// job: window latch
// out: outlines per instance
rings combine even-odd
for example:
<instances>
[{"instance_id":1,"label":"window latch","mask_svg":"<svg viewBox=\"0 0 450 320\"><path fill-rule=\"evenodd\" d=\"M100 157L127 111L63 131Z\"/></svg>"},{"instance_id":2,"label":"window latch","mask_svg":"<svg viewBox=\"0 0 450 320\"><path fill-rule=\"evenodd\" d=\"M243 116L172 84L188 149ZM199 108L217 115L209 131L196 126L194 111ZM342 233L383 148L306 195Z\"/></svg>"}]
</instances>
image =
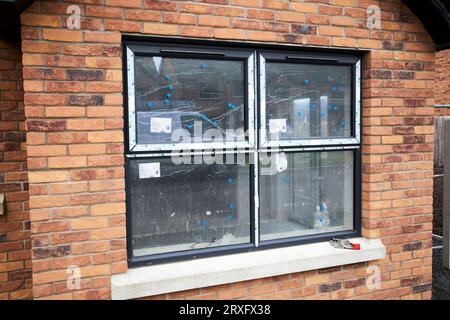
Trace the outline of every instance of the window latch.
<instances>
[{"instance_id":1,"label":"window latch","mask_svg":"<svg viewBox=\"0 0 450 320\"><path fill-rule=\"evenodd\" d=\"M326 62L335 63L339 62L339 59L327 58L319 57L303 56L298 55L294 56L286 56L286 59L291 60L298 60L311 61L315 61Z\"/></svg>"},{"instance_id":2,"label":"window latch","mask_svg":"<svg viewBox=\"0 0 450 320\"><path fill-rule=\"evenodd\" d=\"M220 52L204 51L200 51L182 50L162 49L161 49L160 52L161 53L181 54L187 54L200 55L219 56L225 56L225 54Z\"/></svg>"}]
</instances>

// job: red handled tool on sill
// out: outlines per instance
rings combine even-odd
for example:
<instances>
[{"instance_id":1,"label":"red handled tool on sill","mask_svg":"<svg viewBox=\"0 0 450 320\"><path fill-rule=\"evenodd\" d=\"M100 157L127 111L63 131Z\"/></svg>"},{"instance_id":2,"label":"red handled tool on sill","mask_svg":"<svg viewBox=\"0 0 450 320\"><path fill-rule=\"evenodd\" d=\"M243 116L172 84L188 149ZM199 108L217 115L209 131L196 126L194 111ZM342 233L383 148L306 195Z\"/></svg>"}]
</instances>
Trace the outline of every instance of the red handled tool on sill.
<instances>
[{"instance_id":1,"label":"red handled tool on sill","mask_svg":"<svg viewBox=\"0 0 450 320\"><path fill-rule=\"evenodd\" d=\"M360 244L356 243L353 243L346 239L340 239L334 238L330 240L330 244L335 248L342 249L356 250L360 250Z\"/></svg>"}]
</instances>

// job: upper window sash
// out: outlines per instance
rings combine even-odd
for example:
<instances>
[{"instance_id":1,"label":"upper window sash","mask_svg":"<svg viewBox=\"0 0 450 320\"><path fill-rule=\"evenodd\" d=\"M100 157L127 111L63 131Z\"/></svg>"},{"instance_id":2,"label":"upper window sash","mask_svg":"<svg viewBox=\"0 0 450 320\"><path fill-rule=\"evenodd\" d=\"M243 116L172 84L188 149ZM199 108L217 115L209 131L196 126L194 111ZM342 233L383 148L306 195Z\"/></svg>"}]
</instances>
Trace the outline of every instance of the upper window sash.
<instances>
[{"instance_id":1,"label":"upper window sash","mask_svg":"<svg viewBox=\"0 0 450 320\"><path fill-rule=\"evenodd\" d=\"M359 57L351 55L342 55L322 53L301 53L267 51L269 52L261 52L258 57L259 63L259 108L260 114L259 121L260 135L259 144L260 148L287 147L331 146L352 145L360 144L361 138L361 133L360 129L361 121L361 62ZM267 63L276 63L297 65L336 66L348 66L351 68L350 109L350 125L351 135L334 137L330 136L310 137L290 137L286 139L282 139L271 140L269 132L271 129L267 123L268 117L268 111L266 98L267 90ZM320 103L315 107L320 108ZM301 110L301 102L298 110ZM301 118L302 114L298 111Z\"/></svg>"},{"instance_id":2,"label":"upper window sash","mask_svg":"<svg viewBox=\"0 0 450 320\"><path fill-rule=\"evenodd\" d=\"M179 46L167 44L154 44L148 45L130 44L125 47L126 53L127 81L128 123L128 152L164 151L177 150L195 150L210 149L233 148L254 148L256 145L255 103L256 65L255 50L231 49L217 47L195 46L191 46L187 45ZM136 57L157 57L179 59L194 59L204 61L214 60L227 61L242 61L245 67L243 80L245 88L244 93L244 98L245 102L243 108L245 125L244 129L246 133L245 139L240 141L225 141L225 135L223 141L180 143L175 142L165 143L139 143L138 139L137 126L136 88L135 83L136 69L135 62Z\"/></svg>"}]
</instances>

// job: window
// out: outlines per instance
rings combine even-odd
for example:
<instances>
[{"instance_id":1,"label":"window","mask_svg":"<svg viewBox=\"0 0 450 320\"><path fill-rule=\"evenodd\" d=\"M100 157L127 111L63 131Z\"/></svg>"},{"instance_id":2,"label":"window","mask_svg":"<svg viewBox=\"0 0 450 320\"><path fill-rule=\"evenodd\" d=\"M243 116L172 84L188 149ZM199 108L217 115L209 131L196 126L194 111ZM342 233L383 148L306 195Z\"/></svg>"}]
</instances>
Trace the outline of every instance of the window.
<instances>
[{"instance_id":1,"label":"window","mask_svg":"<svg viewBox=\"0 0 450 320\"><path fill-rule=\"evenodd\" d=\"M126 156L128 249L131 266L302 243L325 240L338 236L343 237L360 235L360 58L352 53L311 52L265 46L251 48L207 43L168 42L161 39L150 44L139 42L126 42L127 134Z\"/></svg>"},{"instance_id":2,"label":"window","mask_svg":"<svg viewBox=\"0 0 450 320\"><path fill-rule=\"evenodd\" d=\"M285 153L287 168L281 172L271 175L262 175L260 183L260 195L261 199L260 212L261 219L260 226L261 240L267 240L336 231L345 231L353 228L353 173L354 163L352 151L324 151L322 152L289 152Z\"/></svg>"},{"instance_id":3,"label":"window","mask_svg":"<svg viewBox=\"0 0 450 320\"><path fill-rule=\"evenodd\" d=\"M132 129L129 133L129 152L182 149L195 149L216 148L219 142L221 147L251 147L254 143L254 133L252 129L249 136L245 138L244 133L252 124L254 109L254 78L248 79L248 75L253 75L255 54L251 51L236 51L212 49L204 49L196 47L178 48L167 45L150 46L127 46L128 64L128 106L129 110L128 119ZM236 135L220 143L214 136L208 136L204 133L213 131L220 137L225 137L227 132ZM174 132L185 133L174 137Z\"/></svg>"},{"instance_id":4,"label":"window","mask_svg":"<svg viewBox=\"0 0 450 320\"><path fill-rule=\"evenodd\" d=\"M259 76L261 85L260 96L261 122L262 126L261 141L261 147L277 147L331 145L353 144L358 145L360 141L359 104L360 95L358 79L354 75L360 73L360 64L355 57L320 55L303 55L284 53L263 53L259 55L260 72Z\"/></svg>"},{"instance_id":5,"label":"window","mask_svg":"<svg viewBox=\"0 0 450 320\"><path fill-rule=\"evenodd\" d=\"M133 242L133 251L136 256L143 256L151 254L172 252L235 244L250 243L250 167L245 165L223 165L219 164L175 165L169 157L142 159L130 162L130 193L131 211L133 215L132 226ZM145 166L158 164L160 172L159 177L145 179L139 176Z\"/></svg>"}]
</instances>

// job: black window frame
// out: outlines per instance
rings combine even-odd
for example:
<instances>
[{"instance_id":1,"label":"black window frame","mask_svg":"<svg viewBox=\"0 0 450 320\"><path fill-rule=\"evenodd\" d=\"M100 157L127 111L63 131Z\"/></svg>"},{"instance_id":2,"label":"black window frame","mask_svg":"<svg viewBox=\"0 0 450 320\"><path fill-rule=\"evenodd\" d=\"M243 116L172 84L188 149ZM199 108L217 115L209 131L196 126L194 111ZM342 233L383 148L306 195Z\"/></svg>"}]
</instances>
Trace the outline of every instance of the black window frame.
<instances>
[{"instance_id":1,"label":"black window frame","mask_svg":"<svg viewBox=\"0 0 450 320\"><path fill-rule=\"evenodd\" d=\"M261 95L261 85L259 77L261 73L261 60L264 59L266 63L271 62L291 64L298 63L312 65L339 66L346 66L351 67L351 111L350 115L351 135L347 137L334 137L326 139L315 137L310 137L303 139L294 139L298 143L285 144L281 141L278 148L286 148L302 146L303 147L326 146L361 145L361 104L358 100L358 95L360 101L361 93L361 84L356 82L357 72L356 64L360 64L361 58L357 55L345 55L333 53L296 53L283 50L277 52L276 50L259 50L258 59L258 94ZM258 115L257 120L259 124L259 128L263 127L262 118L260 115L262 109L261 106L262 96L258 101ZM264 145L260 135L258 135L258 146L261 148L270 148L270 145ZM304 144L305 141L313 142L314 143ZM331 140L328 142L321 142L321 140ZM340 141L344 141L342 144Z\"/></svg>"},{"instance_id":2,"label":"black window frame","mask_svg":"<svg viewBox=\"0 0 450 320\"><path fill-rule=\"evenodd\" d=\"M253 50L245 49L231 49L225 46L194 45L187 43L183 45L178 45L175 43L141 43L131 42L133 43L124 42L124 46L123 50L124 56L124 74L128 75L128 55L127 51L130 50L135 54L142 56L161 56L167 58L183 58L200 59L205 61L219 59L225 61L243 61L246 71L249 66L248 60L254 56ZM137 141L133 145L130 141L130 132L127 132L126 147L127 152L132 153L150 153L160 151L177 150L177 147L172 147L168 144L150 149L141 148ZM249 93L248 86L245 86L245 93L244 116L245 130L248 130L250 125L249 120L249 105L255 102L248 99ZM256 137L248 137L239 145L231 144L226 148L249 148L255 146ZM130 125L128 109L129 109L128 92L128 82L125 82L123 87L127 89L127 94L123 96L127 104L127 112L125 117ZM247 72L244 75L244 83L249 83ZM205 143L204 147L208 148L209 143ZM251 106L251 112L254 112L254 106ZM198 146L191 149L200 149ZM254 83L255 79L250 79Z\"/></svg>"},{"instance_id":3,"label":"black window frame","mask_svg":"<svg viewBox=\"0 0 450 320\"><path fill-rule=\"evenodd\" d=\"M297 46L248 43L156 37L124 36L122 41L123 63L124 98L125 175L127 248L128 264L130 268L230 254L263 250L326 241L336 237L347 238L361 236L362 204L361 191L362 177L361 145L362 129L362 112L360 107L357 115L355 112L357 103L361 107L361 101L355 101L357 96L361 99L362 78L357 77L355 66L357 62L361 63L362 51L340 49L301 47ZM130 163L135 159L140 159L170 156L170 150L135 151L131 150L129 145L128 98L127 47L143 49L143 55L155 53L157 49L166 48L179 51L166 53L180 57L189 50L188 58L199 57L203 59L207 56L198 53L203 51L214 53L219 51L232 52L247 52L251 51L256 52L254 93L255 99L255 149L247 148L242 149L234 148L235 152L251 153L260 151L260 107L259 58L261 53L269 53L275 56L302 56L297 60L303 63L326 64L352 64L352 110L351 114L352 134L358 129L360 133L358 143L344 143L339 145L301 146L289 146L262 148L268 151L303 152L314 152L348 150L353 150L353 230L314 234L297 237L260 241L256 244L255 233L251 231L251 243L229 245L184 251L164 253L145 256L133 256L133 249L132 216L130 198ZM255 209L252 199L260 195L255 193L257 186L254 177L259 173L254 164L250 164L250 188L249 193L251 198L250 225L259 232L259 209L256 217L253 213ZM211 57L218 58L218 54L212 54ZM158 54L162 55L159 49Z\"/></svg>"}]
</instances>

